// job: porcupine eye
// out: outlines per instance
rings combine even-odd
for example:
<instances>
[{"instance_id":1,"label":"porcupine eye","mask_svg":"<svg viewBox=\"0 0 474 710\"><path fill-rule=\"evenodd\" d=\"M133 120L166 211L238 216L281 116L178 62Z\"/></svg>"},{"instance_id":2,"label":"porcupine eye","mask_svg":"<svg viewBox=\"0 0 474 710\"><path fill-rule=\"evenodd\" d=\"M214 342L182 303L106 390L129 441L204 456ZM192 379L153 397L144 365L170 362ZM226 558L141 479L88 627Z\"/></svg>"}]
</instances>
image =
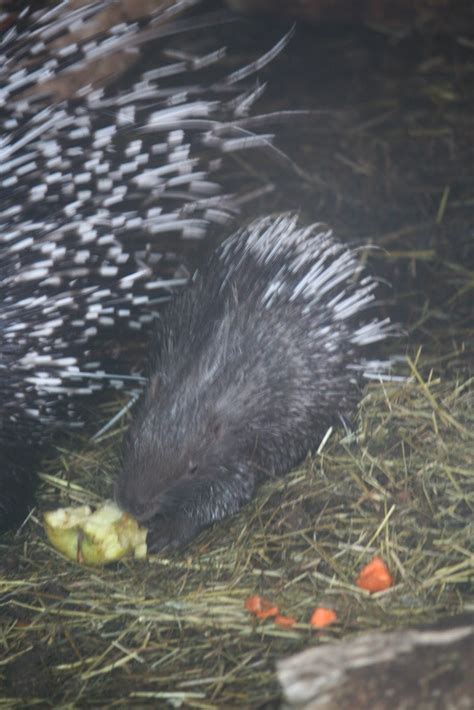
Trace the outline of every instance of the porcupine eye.
<instances>
[{"instance_id":1,"label":"porcupine eye","mask_svg":"<svg viewBox=\"0 0 474 710\"><path fill-rule=\"evenodd\" d=\"M215 422L212 426L212 432L214 435L215 439L219 439L222 437L223 431L223 427L222 422L218 421L220 422Z\"/></svg>"}]
</instances>

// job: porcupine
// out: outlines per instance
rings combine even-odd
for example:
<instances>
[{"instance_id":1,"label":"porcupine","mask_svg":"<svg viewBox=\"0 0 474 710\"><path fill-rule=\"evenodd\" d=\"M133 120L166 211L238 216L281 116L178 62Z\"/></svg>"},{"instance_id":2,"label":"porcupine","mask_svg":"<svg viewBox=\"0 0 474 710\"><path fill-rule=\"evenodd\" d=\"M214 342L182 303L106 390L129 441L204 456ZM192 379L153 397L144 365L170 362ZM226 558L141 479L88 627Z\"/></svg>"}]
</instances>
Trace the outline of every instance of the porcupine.
<instances>
[{"instance_id":1,"label":"porcupine","mask_svg":"<svg viewBox=\"0 0 474 710\"><path fill-rule=\"evenodd\" d=\"M375 300L376 279L364 273L355 250L341 244L321 225L299 228L293 215L261 218L222 243L203 272L197 274L189 288L166 308L158 325L149 374L149 381L124 442L121 467L116 484L117 503L148 527L148 546L153 552L187 543L206 526L238 511L252 496L256 486L264 477L285 473L300 462L334 421L349 414L358 400L361 379L381 375L390 364L368 359L372 344L385 338L392 330L389 320L367 315Z\"/></svg>"},{"instance_id":2,"label":"porcupine","mask_svg":"<svg viewBox=\"0 0 474 710\"><path fill-rule=\"evenodd\" d=\"M201 0L170 1L154 5L106 0L77 3L73 0L56 5L35 3L24 5L17 16L0 15L3 31L0 50L0 531L23 516L33 485L38 443L48 440L54 429L81 424L76 401L107 386L136 387L137 377L127 377L130 361L110 362L114 343L127 341L129 333L148 327L152 320L151 308L188 280L184 254L189 245L204 240L212 224L221 225L233 216L237 208L231 197L222 194L219 169L230 151L269 143L246 128L244 120L263 87L245 85L245 81L278 52L285 39L254 63L234 72L220 64L225 52L221 47L205 52L194 44L221 15L181 17L182 12ZM142 55L144 46L157 56L152 66L130 65ZM130 69L119 82L116 75L123 67Z\"/></svg>"}]
</instances>

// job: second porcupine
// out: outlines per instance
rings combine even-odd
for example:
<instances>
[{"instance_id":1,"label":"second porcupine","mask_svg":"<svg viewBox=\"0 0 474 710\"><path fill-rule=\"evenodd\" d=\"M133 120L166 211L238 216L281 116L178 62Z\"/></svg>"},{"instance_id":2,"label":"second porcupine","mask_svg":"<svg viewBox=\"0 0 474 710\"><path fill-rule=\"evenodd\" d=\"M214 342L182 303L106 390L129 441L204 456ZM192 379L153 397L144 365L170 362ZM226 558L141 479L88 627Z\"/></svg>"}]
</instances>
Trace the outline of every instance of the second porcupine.
<instances>
[{"instance_id":1,"label":"second porcupine","mask_svg":"<svg viewBox=\"0 0 474 710\"><path fill-rule=\"evenodd\" d=\"M156 306L187 280L188 263L213 237L213 230L235 216L244 194L228 194L238 175L235 151L269 151L269 136L256 134L246 119L263 88L252 79L284 46L290 35L280 39L269 51L242 67L231 48L227 54L213 28L233 16L207 12L202 0L172 0L152 3L121 0L41 2L37 1L0 5L0 315L0 533L25 517L34 492L40 447L51 440L53 432L83 425L87 412L79 402L111 387L132 391L139 386L137 349L127 347L130 334L149 329ZM246 180L246 200L255 186ZM255 117L257 125L266 125L264 117Z\"/></svg>"},{"instance_id":2,"label":"second porcupine","mask_svg":"<svg viewBox=\"0 0 474 710\"><path fill-rule=\"evenodd\" d=\"M118 503L149 528L148 545L150 552L185 544L210 524L237 512L252 496L256 486L264 477L286 473L305 457L332 423L351 412L357 401L362 377L380 374L389 363L366 360L367 346L384 339L392 330L389 320L367 315L375 300L376 279L364 273L356 252L337 241L321 224L299 229L294 215L262 218L223 242L204 271L195 277L190 288L165 310L154 345L147 388L124 443L122 466L115 489Z\"/></svg>"}]
</instances>

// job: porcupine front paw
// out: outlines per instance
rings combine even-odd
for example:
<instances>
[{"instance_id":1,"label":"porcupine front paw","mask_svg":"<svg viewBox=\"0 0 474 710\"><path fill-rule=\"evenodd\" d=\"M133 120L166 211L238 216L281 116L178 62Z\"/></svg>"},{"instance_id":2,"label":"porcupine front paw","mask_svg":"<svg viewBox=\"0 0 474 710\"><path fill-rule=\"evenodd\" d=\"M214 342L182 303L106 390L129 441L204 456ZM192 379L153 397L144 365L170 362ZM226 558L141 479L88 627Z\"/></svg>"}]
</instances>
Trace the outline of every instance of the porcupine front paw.
<instances>
[{"instance_id":1,"label":"porcupine front paw","mask_svg":"<svg viewBox=\"0 0 474 710\"><path fill-rule=\"evenodd\" d=\"M159 515L151 521L147 536L147 548L149 553L157 553L164 550L169 551L179 548L192 541L207 525L197 525L186 515L178 512L177 514L164 516Z\"/></svg>"},{"instance_id":2,"label":"porcupine front paw","mask_svg":"<svg viewBox=\"0 0 474 710\"><path fill-rule=\"evenodd\" d=\"M253 493L255 484L253 475L247 472L243 475L231 474L221 471L219 475L208 480L196 481L192 484L184 482L175 486L164 498L160 512L150 519L147 543L149 552L158 552L165 549L170 550L183 546L190 542L204 529L217 522L238 512L244 504L249 501Z\"/></svg>"}]
</instances>

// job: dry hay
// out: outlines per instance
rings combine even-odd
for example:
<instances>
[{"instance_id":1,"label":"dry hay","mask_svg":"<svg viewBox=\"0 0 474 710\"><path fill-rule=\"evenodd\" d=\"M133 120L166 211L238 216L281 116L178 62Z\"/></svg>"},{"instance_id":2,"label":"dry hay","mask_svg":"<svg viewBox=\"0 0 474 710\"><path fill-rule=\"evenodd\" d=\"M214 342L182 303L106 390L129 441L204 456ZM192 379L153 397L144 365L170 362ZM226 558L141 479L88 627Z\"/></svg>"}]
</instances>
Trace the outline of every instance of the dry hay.
<instances>
[{"instance_id":1,"label":"dry hay","mask_svg":"<svg viewBox=\"0 0 474 710\"><path fill-rule=\"evenodd\" d=\"M474 570L473 532L474 474L472 463L474 422L474 380L446 383L420 374L420 362L411 365L416 378L411 383L370 385L361 404L356 434L332 433L319 453L309 458L305 466L283 479L264 485L255 501L238 516L202 534L184 553L152 558L147 562L125 562L106 569L85 569L66 562L46 543L38 511L32 517L27 538L2 540L0 552L4 577L0 584L4 655L0 669L5 686L3 703L48 703L124 704L155 699L198 708L255 706L279 696L274 674L275 660L310 645L368 629L398 628L464 609ZM97 472L115 451L120 432L115 431L96 445L85 443L81 452L62 454L60 472L57 460L45 480L39 510L70 503L97 502ZM354 585L358 569L375 554L383 555L397 582L391 590L371 596ZM255 592L266 595L299 621L291 630L280 629L270 620L256 623L244 609L244 599ZM322 604L336 609L339 622L325 632L313 632L307 624L312 608ZM99 488L109 489L113 477L101 474Z\"/></svg>"}]
</instances>

